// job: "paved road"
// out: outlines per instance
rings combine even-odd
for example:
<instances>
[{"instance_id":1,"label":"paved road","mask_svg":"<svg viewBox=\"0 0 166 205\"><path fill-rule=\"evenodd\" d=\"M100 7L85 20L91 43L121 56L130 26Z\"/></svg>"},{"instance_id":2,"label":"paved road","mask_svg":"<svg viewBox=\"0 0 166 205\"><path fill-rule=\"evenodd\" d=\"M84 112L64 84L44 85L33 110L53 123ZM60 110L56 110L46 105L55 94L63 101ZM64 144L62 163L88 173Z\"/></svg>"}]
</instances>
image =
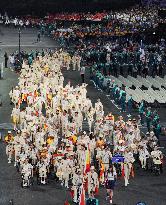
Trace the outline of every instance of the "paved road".
<instances>
[{"instance_id":1,"label":"paved road","mask_svg":"<svg viewBox=\"0 0 166 205\"><path fill-rule=\"evenodd\" d=\"M58 184L51 180L47 186L38 186L35 180L34 186L29 189L22 189L20 185L21 183L20 174L18 174L13 166L8 164L5 153L5 145L0 142L0 205L8 205L10 199L13 199L15 205L47 205L63 205L65 200L66 195L70 194ZM134 179L131 179L129 187L125 188L124 185L124 181L121 179L118 180L114 195L114 200L117 205L135 205L139 201L145 201L149 205L166 205L166 169L163 175L156 177L152 174L138 169L136 171L136 175ZM4 80L0 80L0 93L3 94L3 107L0 108L0 124L4 123L8 126L10 122L10 116L12 107L9 99L8 94L12 86L16 85L17 81L18 75L6 68ZM114 106L106 96L105 93L101 93L97 91L91 82L88 86L88 94L92 100L93 104L99 97L101 99L104 105L105 111L107 114L110 110L115 114L119 114L119 110ZM80 83L80 79L78 71L70 72L72 71L64 71L65 83L69 80L75 85ZM98 197L101 205L107 205L105 198L105 190L101 189ZM27 39L33 39L36 34L33 29L27 32ZM11 40L11 42L16 43L17 39L16 37ZM50 40L46 38L45 48ZM11 52L13 48L7 48L7 52ZM7 42L8 36L4 37L4 42ZM3 136L5 134L5 130L1 130ZM87 74L86 81L89 82L88 76ZM30 48L26 47L26 49L32 49ZM6 33L6 30L3 32Z\"/></svg>"},{"instance_id":2,"label":"paved road","mask_svg":"<svg viewBox=\"0 0 166 205\"><path fill-rule=\"evenodd\" d=\"M56 43L55 42L55 41L47 37L41 37L41 42L38 42L37 44L37 29L33 28L22 28L21 31L21 47L28 48L45 48L54 47ZM0 47L5 49L8 48L18 48L18 44L19 40L18 36L18 28L10 27L5 27L1 25L0 26Z\"/></svg>"}]
</instances>

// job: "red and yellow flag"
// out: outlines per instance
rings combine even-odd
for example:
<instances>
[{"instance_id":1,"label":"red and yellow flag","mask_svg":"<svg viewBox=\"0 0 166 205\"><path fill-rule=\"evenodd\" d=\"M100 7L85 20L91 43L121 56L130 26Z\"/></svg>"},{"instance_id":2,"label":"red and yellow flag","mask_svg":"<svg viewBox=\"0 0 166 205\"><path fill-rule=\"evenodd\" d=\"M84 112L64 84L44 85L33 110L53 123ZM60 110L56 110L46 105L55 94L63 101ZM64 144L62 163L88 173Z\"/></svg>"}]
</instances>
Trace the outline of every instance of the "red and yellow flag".
<instances>
[{"instance_id":1,"label":"red and yellow flag","mask_svg":"<svg viewBox=\"0 0 166 205\"><path fill-rule=\"evenodd\" d=\"M90 149L86 150L86 156L85 169L85 173L86 173L90 172L90 150L88 150Z\"/></svg>"}]
</instances>

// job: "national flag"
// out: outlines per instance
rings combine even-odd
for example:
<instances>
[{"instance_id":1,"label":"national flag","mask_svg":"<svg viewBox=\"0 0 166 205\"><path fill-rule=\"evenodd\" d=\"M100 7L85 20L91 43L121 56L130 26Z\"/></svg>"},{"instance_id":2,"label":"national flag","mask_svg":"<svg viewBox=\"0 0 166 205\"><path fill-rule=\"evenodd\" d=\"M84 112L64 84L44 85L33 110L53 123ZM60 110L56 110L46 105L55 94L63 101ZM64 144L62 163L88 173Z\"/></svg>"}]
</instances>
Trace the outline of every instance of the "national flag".
<instances>
[{"instance_id":1,"label":"national flag","mask_svg":"<svg viewBox=\"0 0 166 205\"><path fill-rule=\"evenodd\" d=\"M86 150L86 154L85 167L85 173L91 172L90 171L90 150L88 149Z\"/></svg>"},{"instance_id":2,"label":"national flag","mask_svg":"<svg viewBox=\"0 0 166 205\"><path fill-rule=\"evenodd\" d=\"M22 104L22 100L23 99L19 98L18 103L18 105L21 105Z\"/></svg>"},{"instance_id":3,"label":"national flag","mask_svg":"<svg viewBox=\"0 0 166 205\"><path fill-rule=\"evenodd\" d=\"M99 192L99 189L96 185L95 190L95 194L96 196Z\"/></svg>"},{"instance_id":4,"label":"national flag","mask_svg":"<svg viewBox=\"0 0 166 205\"><path fill-rule=\"evenodd\" d=\"M100 178L99 179L102 184L104 181L104 164L101 162L100 176Z\"/></svg>"},{"instance_id":5,"label":"national flag","mask_svg":"<svg viewBox=\"0 0 166 205\"><path fill-rule=\"evenodd\" d=\"M74 190L70 190L70 194L72 199L74 198Z\"/></svg>"},{"instance_id":6,"label":"national flag","mask_svg":"<svg viewBox=\"0 0 166 205\"><path fill-rule=\"evenodd\" d=\"M81 192L79 205L85 205L85 191L83 185L82 188Z\"/></svg>"}]
</instances>

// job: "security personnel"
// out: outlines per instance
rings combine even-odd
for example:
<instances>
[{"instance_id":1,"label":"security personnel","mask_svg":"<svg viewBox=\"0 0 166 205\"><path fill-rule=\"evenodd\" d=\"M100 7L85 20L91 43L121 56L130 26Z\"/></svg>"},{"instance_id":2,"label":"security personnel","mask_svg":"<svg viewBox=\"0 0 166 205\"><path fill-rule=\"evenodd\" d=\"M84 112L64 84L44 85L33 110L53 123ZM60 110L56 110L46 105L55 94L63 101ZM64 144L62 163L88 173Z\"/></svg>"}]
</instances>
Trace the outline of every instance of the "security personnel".
<instances>
[{"instance_id":1,"label":"security personnel","mask_svg":"<svg viewBox=\"0 0 166 205\"><path fill-rule=\"evenodd\" d=\"M128 100L127 103L128 110L129 114L128 117L132 117L131 116L133 105L133 100L132 95L130 95Z\"/></svg>"},{"instance_id":2,"label":"security personnel","mask_svg":"<svg viewBox=\"0 0 166 205\"><path fill-rule=\"evenodd\" d=\"M125 109L126 105L125 107L126 99L126 94L127 93L123 92L121 98L120 97L121 107L121 112L125 112Z\"/></svg>"},{"instance_id":3,"label":"security personnel","mask_svg":"<svg viewBox=\"0 0 166 205\"><path fill-rule=\"evenodd\" d=\"M143 99L139 107L139 112L141 123L142 126L144 123L144 102Z\"/></svg>"},{"instance_id":4,"label":"security personnel","mask_svg":"<svg viewBox=\"0 0 166 205\"><path fill-rule=\"evenodd\" d=\"M149 107L147 110L146 117L146 121L148 132L150 132L151 125L152 121L152 113Z\"/></svg>"}]
</instances>

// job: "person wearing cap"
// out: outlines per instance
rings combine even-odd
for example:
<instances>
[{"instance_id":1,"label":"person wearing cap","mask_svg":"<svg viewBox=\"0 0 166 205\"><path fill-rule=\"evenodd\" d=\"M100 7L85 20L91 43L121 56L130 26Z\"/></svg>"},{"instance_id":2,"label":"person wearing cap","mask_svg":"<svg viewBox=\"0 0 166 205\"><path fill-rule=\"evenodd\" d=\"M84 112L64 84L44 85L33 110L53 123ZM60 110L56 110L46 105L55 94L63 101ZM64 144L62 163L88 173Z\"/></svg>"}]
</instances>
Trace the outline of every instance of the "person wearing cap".
<instances>
[{"instance_id":1,"label":"person wearing cap","mask_svg":"<svg viewBox=\"0 0 166 205\"><path fill-rule=\"evenodd\" d=\"M54 165L55 169L54 167L56 174L56 176L60 182L62 182L63 172L63 166L62 161L62 157L57 157L57 159Z\"/></svg>"},{"instance_id":2,"label":"person wearing cap","mask_svg":"<svg viewBox=\"0 0 166 205\"><path fill-rule=\"evenodd\" d=\"M75 65L78 70L79 71L80 71L81 63L81 56L79 54L75 54L75 59L76 65Z\"/></svg>"},{"instance_id":3,"label":"person wearing cap","mask_svg":"<svg viewBox=\"0 0 166 205\"><path fill-rule=\"evenodd\" d=\"M146 147L140 147L139 152L139 159L141 163L142 169L146 169L146 165L147 159L148 159L150 155Z\"/></svg>"},{"instance_id":4,"label":"person wearing cap","mask_svg":"<svg viewBox=\"0 0 166 205\"><path fill-rule=\"evenodd\" d=\"M66 156L68 155L65 155L61 162L62 164L62 181L61 185L63 185L68 189L69 188L68 184L69 180L69 177L71 172L70 159Z\"/></svg>"},{"instance_id":5,"label":"person wearing cap","mask_svg":"<svg viewBox=\"0 0 166 205\"><path fill-rule=\"evenodd\" d=\"M72 68L75 72L76 68L76 63L77 65L76 57L77 56L73 55L72 60Z\"/></svg>"},{"instance_id":6,"label":"person wearing cap","mask_svg":"<svg viewBox=\"0 0 166 205\"><path fill-rule=\"evenodd\" d=\"M153 151L151 152L151 156L154 164L159 166L160 167L160 171L162 174L163 170L163 162L162 161L163 157L163 153L159 150L157 146L155 146Z\"/></svg>"},{"instance_id":7,"label":"person wearing cap","mask_svg":"<svg viewBox=\"0 0 166 205\"><path fill-rule=\"evenodd\" d=\"M34 177L33 176L33 167L28 161L28 159L26 159L23 165L21 171L22 176L23 174L23 180L22 185L23 187L27 187L30 186L30 178Z\"/></svg>"},{"instance_id":8,"label":"person wearing cap","mask_svg":"<svg viewBox=\"0 0 166 205\"><path fill-rule=\"evenodd\" d=\"M112 156L112 154L109 148L107 147L103 150L102 155L102 161L104 165L104 171L106 172L109 168L110 163Z\"/></svg>"},{"instance_id":9,"label":"person wearing cap","mask_svg":"<svg viewBox=\"0 0 166 205\"><path fill-rule=\"evenodd\" d=\"M86 151L85 144L82 144L82 141L80 147L79 145L77 149L78 161L81 171L82 173L84 171L86 159ZM78 142L79 144L79 141Z\"/></svg>"},{"instance_id":10,"label":"person wearing cap","mask_svg":"<svg viewBox=\"0 0 166 205\"><path fill-rule=\"evenodd\" d=\"M73 116L73 118L76 124L76 132L78 133L82 131L82 129L83 117L81 112L76 111Z\"/></svg>"},{"instance_id":11,"label":"person wearing cap","mask_svg":"<svg viewBox=\"0 0 166 205\"><path fill-rule=\"evenodd\" d=\"M104 111L102 107L103 106L99 106L99 107L96 111L96 120L101 120L99 119L103 120L104 116Z\"/></svg>"},{"instance_id":12,"label":"person wearing cap","mask_svg":"<svg viewBox=\"0 0 166 205\"><path fill-rule=\"evenodd\" d=\"M80 200L80 191L82 190L80 190L83 184L83 174L82 176L81 171L82 170L78 169L74 172L72 182L72 189L74 192L73 202L76 203L78 203Z\"/></svg>"},{"instance_id":13,"label":"person wearing cap","mask_svg":"<svg viewBox=\"0 0 166 205\"><path fill-rule=\"evenodd\" d=\"M8 131L8 133L5 137L4 139L7 144L10 143L12 143L14 140L14 136L13 136L11 131Z\"/></svg>"},{"instance_id":14,"label":"person wearing cap","mask_svg":"<svg viewBox=\"0 0 166 205\"><path fill-rule=\"evenodd\" d=\"M20 109L18 105L17 104L15 108L13 108L12 113L11 115L14 126L14 130L18 129L17 128L17 126L19 122Z\"/></svg>"},{"instance_id":15,"label":"person wearing cap","mask_svg":"<svg viewBox=\"0 0 166 205\"><path fill-rule=\"evenodd\" d=\"M53 111L55 114L58 107L58 96L56 95L54 96L53 97L51 101L51 105L53 109Z\"/></svg>"},{"instance_id":16,"label":"person wearing cap","mask_svg":"<svg viewBox=\"0 0 166 205\"><path fill-rule=\"evenodd\" d=\"M67 56L66 63L66 67L68 71L70 68L71 63L72 59L69 53Z\"/></svg>"},{"instance_id":17,"label":"person wearing cap","mask_svg":"<svg viewBox=\"0 0 166 205\"><path fill-rule=\"evenodd\" d=\"M92 166L91 165L90 172L87 173L88 187L88 191L89 197L92 190L94 192L95 194L97 189L98 191L99 186L99 181L97 172L94 170L95 168L96 167Z\"/></svg>"},{"instance_id":18,"label":"person wearing cap","mask_svg":"<svg viewBox=\"0 0 166 205\"><path fill-rule=\"evenodd\" d=\"M16 163L19 156L20 156L21 150L20 138L21 134L19 131L18 133L14 138L13 144L14 152L14 159L15 161L14 166L16 166Z\"/></svg>"},{"instance_id":19,"label":"person wearing cap","mask_svg":"<svg viewBox=\"0 0 166 205\"><path fill-rule=\"evenodd\" d=\"M6 148L6 153L8 160L9 165L10 164L12 160L12 158L14 151L13 145L12 141L8 141Z\"/></svg>"},{"instance_id":20,"label":"person wearing cap","mask_svg":"<svg viewBox=\"0 0 166 205\"><path fill-rule=\"evenodd\" d=\"M89 132L93 131L92 130L92 124L94 120L93 117L95 112L93 107L90 107L88 111L86 113L88 123L89 127Z\"/></svg>"},{"instance_id":21,"label":"person wearing cap","mask_svg":"<svg viewBox=\"0 0 166 205\"><path fill-rule=\"evenodd\" d=\"M61 116L61 123L62 129L62 133L64 136L67 130L68 123L69 115L66 110L64 110Z\"/></svg>"},{"instance_id":22,"label":"person wearing cap","mask_svg":"<svg viewBox=\"0 0 166 205\"><path fill-rule=\"evenodd\" d=\"M100 99L99 98L95 104L95 112L98 112L99 110L103 110L103 104L102 104Z\"/></svg>"},{"instance_id":23,"label":"person wearing cap","mask_svg":"<svg viewBox=\"0 0 166 205\"><path fill-rule=\"evenodd\" d=\"M133 164L133 163L135 160L133 156L133 153L129 150L131 149L126 149L124 155L124 174L125 186L128 186L129 182L129 179L131 171Z\"/></svg>"}]
</instances>

